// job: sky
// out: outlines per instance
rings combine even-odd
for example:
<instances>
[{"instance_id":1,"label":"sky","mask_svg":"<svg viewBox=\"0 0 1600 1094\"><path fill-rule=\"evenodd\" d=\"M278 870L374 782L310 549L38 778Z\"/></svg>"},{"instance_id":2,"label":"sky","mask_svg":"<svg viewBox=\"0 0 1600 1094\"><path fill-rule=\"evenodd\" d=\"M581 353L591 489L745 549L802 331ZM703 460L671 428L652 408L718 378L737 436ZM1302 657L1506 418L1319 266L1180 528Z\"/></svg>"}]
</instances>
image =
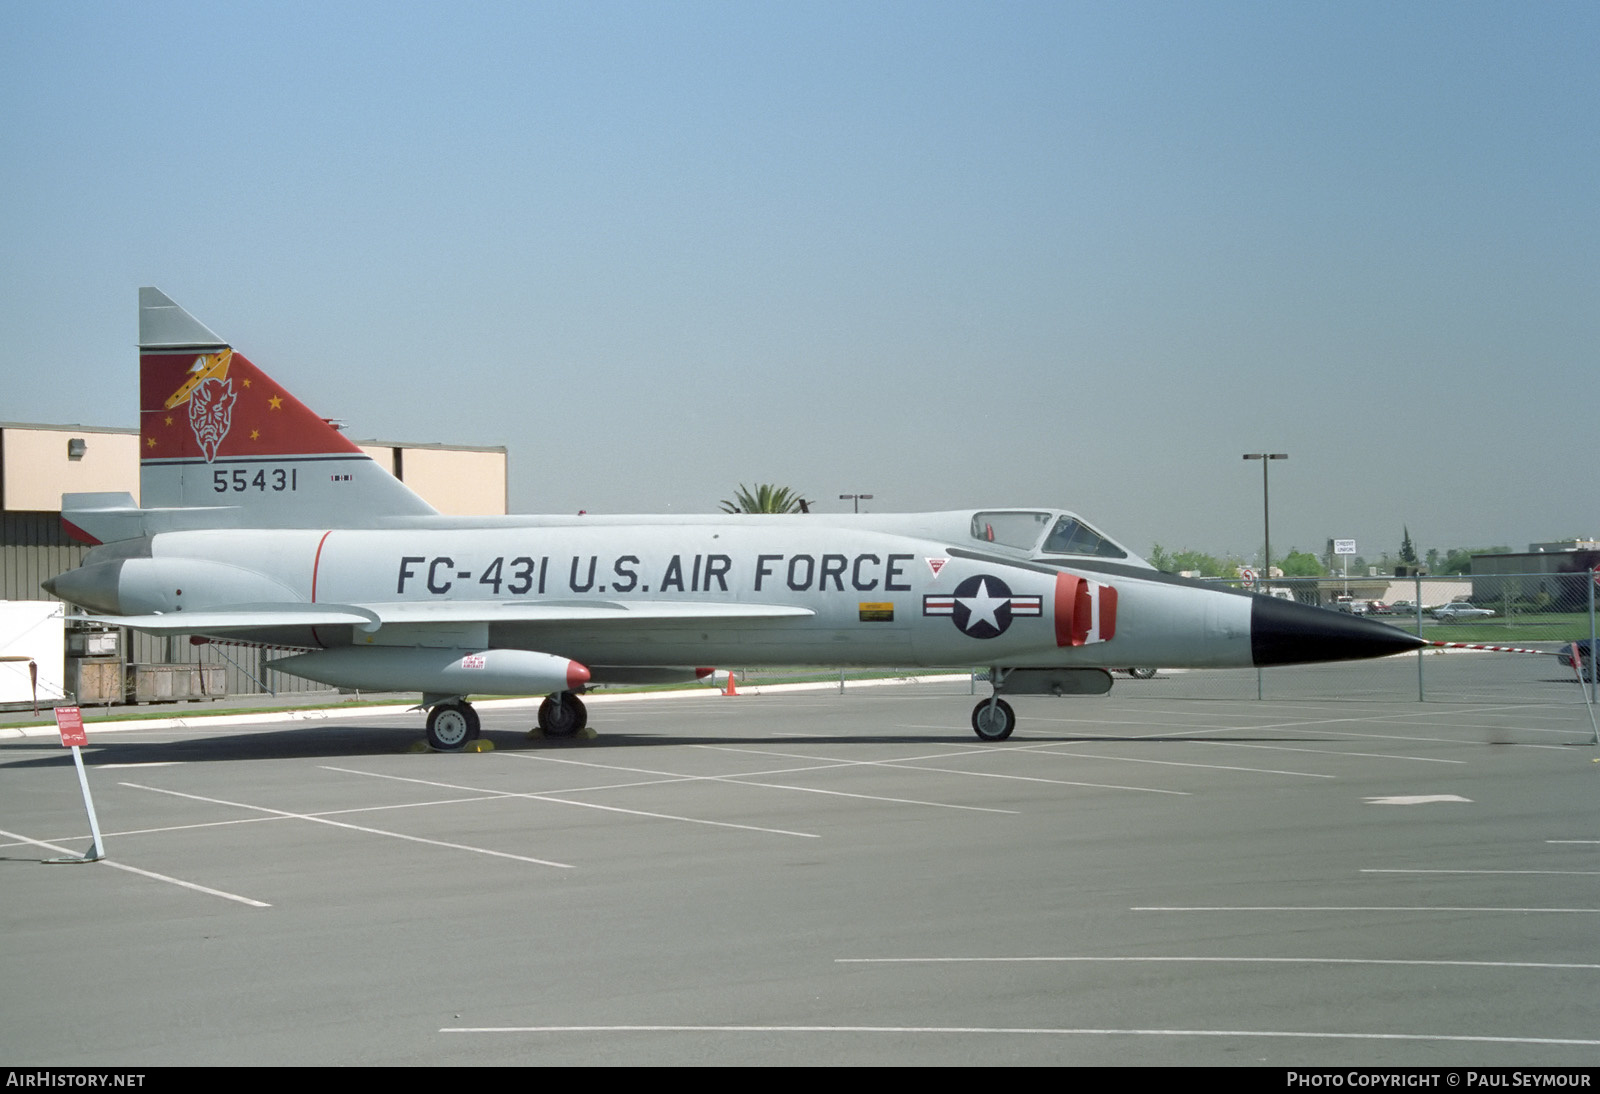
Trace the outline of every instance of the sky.
<instances>
[{"instance_id":1,"label":"sky","mask_svg":"<svg viewBox=\"0 0 1600 1094\"><path fill-rule=\"evenodd\" d=\"M783 483L836 512L840 493L872 493L876 512L1019 505L1070 508L1141 554L1157 544L1253 558L1262 537L1261 465L1240 455L1270 450L1273 555L1349 537L1374 560L1410 531L1419 551L1600 536L1593 429L1600 382L1600 5L1584 2L1057 2L79 3L0 1L0 420L135 427L137 287L155 284L312 407L363 439L507 446L513 512L711 512L742 483Z\"/></svg>"}]
</instances>

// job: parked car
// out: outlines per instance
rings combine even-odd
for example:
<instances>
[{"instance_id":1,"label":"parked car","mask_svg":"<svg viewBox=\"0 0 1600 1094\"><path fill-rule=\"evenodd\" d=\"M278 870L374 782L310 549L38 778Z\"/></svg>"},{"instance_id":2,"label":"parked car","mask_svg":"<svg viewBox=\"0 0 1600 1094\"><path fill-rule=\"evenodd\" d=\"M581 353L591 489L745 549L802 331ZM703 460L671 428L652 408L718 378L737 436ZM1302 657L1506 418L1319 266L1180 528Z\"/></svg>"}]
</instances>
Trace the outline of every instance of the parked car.
<instances>
[{"instance_id":1,"label":"parked car","mask_svg":"<svg viewBox=\"0 0 1600 1094\"><path fill-rule=\"evenodd\" d=\"M1415 615L1418 609L1418 605L1408 600L1398 600L1389 606L1389 613L1399 615Z\"/></svg>"},{"instance_id":2,"label":"parked car","mask_svg":"<svg viewBox=\"0 0 1600 1094\"><path fill-rule=\"evenodd\" d=\"M1496 614L1494 610L1478 607L1468 602L1453 602L1446 605L1433 609L1431 613L1436 619L1443 620L1479 619L1492 617Z\"/></svg>"},{"instance_id":3,"label":"parked car","mask_svg":"<svg viewBox=\"0 0 1600 1094\"><path fill-rule=\"evenodd\" d=\"M1575 650L1582 664L1581 679L1590 680L1593 675L1593 658L1589 640L1581 640L1564 646L1558 651L1558 659L1561 664L1569 668L1573 668L1573 655Z\"/></svg>"},{"instance_id":4,"label":"parked car","mask_svg":"<svg viewBox=\"0 0 1600 1094\"><path fill-rule=\"evenodd\" d=\"M1375 615L1389 615L1394 614L1394 610L1392 606L1377 600L1373 600L1368 603L1368 614Z\"/></svg>"}]
</instances>

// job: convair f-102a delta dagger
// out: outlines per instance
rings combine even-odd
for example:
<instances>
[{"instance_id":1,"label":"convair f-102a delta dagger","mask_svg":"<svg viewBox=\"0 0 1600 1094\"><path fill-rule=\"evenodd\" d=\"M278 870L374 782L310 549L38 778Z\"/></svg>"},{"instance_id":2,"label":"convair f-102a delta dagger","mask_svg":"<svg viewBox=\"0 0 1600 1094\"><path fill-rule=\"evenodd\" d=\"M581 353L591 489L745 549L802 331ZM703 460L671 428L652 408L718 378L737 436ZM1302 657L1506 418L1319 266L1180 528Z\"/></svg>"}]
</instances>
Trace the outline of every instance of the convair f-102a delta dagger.
<instances>
[{"instance_id":1,"label":"convair f-102a delta dagger","mask_svg":"<svg viewBox=\"0 0 1600 1094\"><path fill-rule=\"evenodd\" d=\"M1419 639L1384 624L1268 597L1206 587L1166 575L1069 511L1045 508L900 514L512 517L443 517L276 382L155 288L140 289L141 506L126 494L68 494L62 516L75 535L97 544L80 567L46 583L47 591L87 611L83 618L153 633L298 649L270 667L332 686L421 692L432 747L462 749L479 733L470 695L546 695L537 722L547 736L571 735L587 721L580 695L597 684L694 680L707 665L988 667L993 694L977 703L970 720L980 739L999 742L1012 734L1016 716L1002 695L1096 695L1111 689L1109 668L1270 666L1375 657L1416 649Z\"/></svg>"}]
</instances>

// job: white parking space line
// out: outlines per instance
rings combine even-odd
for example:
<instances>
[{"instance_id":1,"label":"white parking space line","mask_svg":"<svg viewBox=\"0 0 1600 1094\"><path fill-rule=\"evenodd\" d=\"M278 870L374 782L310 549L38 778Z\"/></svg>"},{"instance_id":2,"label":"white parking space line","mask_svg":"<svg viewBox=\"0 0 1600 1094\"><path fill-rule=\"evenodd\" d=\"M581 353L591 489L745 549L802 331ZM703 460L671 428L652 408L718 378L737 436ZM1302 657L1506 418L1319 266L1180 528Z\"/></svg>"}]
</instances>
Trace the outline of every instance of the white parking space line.
<instances>
[{"instance_id":1,"label":"white parking space line","mask_svg":"<svg viewBox=\"0 0 1600 1094\"><path fill-rule=\"evenodd\" d=\"M255 816L137 829L126 829L102 833L106 838L150 835L244 825L277 823L297 819L339 816L480 802L502 797L514 797L518 795L485 793L469 797L438 799L415 802L405 802L314 811L288 816Z\"/></svg>"},{"instance_id":2,"label":"white parking space line","mask_svg":"<svg viewBox=\"0 0 1600 1094\"><path fill-rule=\"evenodd\" d=\"M1413 1033L1374 1033L1306 1031L1052 1027L773 1025L571 1025L555 1026L443 1027L440 1034L670 1033L745 1033L767 1035L778 1033L823 1034L861 1034L1000 1035L1193 1038L1297 1039L1324 1041L1385 1041L1600 1047L1600 1040Z\"/></svg>"},{"instance_id":3,"label":"white parking space line","mask_svg":"<svg viewBox=\"0 0 1600 1094\"><path fill-rule=\"evenodd\" d=\"M1481 745L1487 742L1459 737L1437 737L1412 734L1362 732L1331 727L1369 722L1385 723L1439 717L1452 711L1384 712L1385 713L1358 717L1347 716L1280 722L1255 723L1238 720L1236 714L1225 724L1197 723L1189 721L1174 721L1163 724L1147 718L1125 722L1102 718L1062 718L1048 720L1081 725L1101 732L1096 735L1108 740L1159 740L1172 735L1181 735L1189 739L1187 743L1259 748L1282 748L1295 750L1296 746L1277 745L1265 742L1207 741L1207 736L1226 733L1256 733L1287 730L1322 733L1330 736L1366 740L1389 740L1430 744ZM1337 755L1364 756L1386 759L1407 759L1439 763L1466 763L1470 761L1428 757L1396 756L1336 751ZM1501 734L1513 729L1503 724L1454 722L1451 728L1474 729ZM1160 727L1149 732L1121 734L1104 732L1108 725L1129 724L1149 726L1154 723ZM1492 744L1538 749L1568 749L1572 744L1544 744L1522 741L1496 740ZM1571 733L1575 730L1518 726L1516 732ZM1043 719L1029 718L1030 724ZM1018 739L1027 740L1020 730Z\"/></svg>"},{"instance_id":4,"label":"white parking space line","mask_svg":"<svg viewBox=\"0 0 1600 1094\"><path fill-rule=\"evenodd\" d=\"M501 797L540 801L553 804L663 820L802 838L821 838L818 834L780 829L610 806L558 797L547 793L493 791L484 789L484 793ZM475 790L480 788L353 769L329 767L324 769L341 773L456 790ZM575 790L564 793L578 793L583 791Z\"/></svg>"},{"instance_id":5,"label":"white parking space line","mask_svg":"<svg viewBox=\"0 0 1600 1094\"><path fill-rule=\"evenodd\" d=\"M1149 787L1054 779L1042 777L964 770L956 770L895 761L890 765L905 769L963 777L1008 780L1089 789L1123 791L1174 796L1192 796L1191 792Z\"/></svg>"},{"instance_id":6,"label":"white parking space line","mask_svg":"<svg viewBox=\"0 0 1600 1094\"><path fill-rule=\"evenodd\" d=\"M1461 720L1463 716L1477 714L1517 713L1532 717L1544 714L1543 708L1532 708L1525 704L1477 707L1469 711L1452 708L1420 710L1390 710L1355 716L1342 712L1337 715L1284 722L1251 722L1247 720L1250 710L1221 712L1216 715L1230 720L1224 724L1204 724L1185 720L1195 716L1190 712L1164 725L1151 719L1129 716L1127 724L1162 727L1148 733L1131 735L1138 738L1159 738L1170 731L1196 735L1235 732L1247 733L1275 730L1316 730L1338 736L1380 740L1393 740L1451 744L1478 744L1458 737L1439 737L1385 733L1363 733L1350 730L1335 730L1333 726L1366 723L1387 723L1451 718L1451 728L1507 731L1509 727L1501 723L1472 723ZM1045 720L1099 727L1123 722L1102 717L1074 717L1046 719L1029 718L1030 722ZM1536 744L1527 742L1497 742L1532 748L1563 748L1569 746ZM1536 732L1571 732L1556 729Z\"/></svg>"},{"instance_id":7,"label":"white parking space line","mask_svg":"<svg viewBox=\"0 0 1600 1094\"><path fill-rule=\"evenodd\" d=\"M103 865L139 876L257 908L271 908L271 904L236 894L135 867L106 857L89 865ZM52 843L36 840L0 829L0 834L24 844L36 846L53 851L62 856L75 856L81 853Z\"/></svg>"},{"instance_id":8,"label":"white parking space line","mask_svg":"<svg viewBox=\"0 0 1600 1094\"><path fill-rule=\"evenodd\" d=\"M903 759L873 761L848 761L862 764L936 773L958 777L1012 780L1091 789L1112 790L1179 796L1193 796L1188 792L1159 788L1056 779L926 766L919 762ZM1002 756L1027 750L1020 741L1009 746L973 748L954 745L962 750L958 753L944 752L917 758L921 760L956 758L963 756ZM925 726L902 726L899 728L934 728Z\"/></svg>"},{"instance_id":9,"label":"white parking space line","mask_svg":"<svg viewBox=\"0 0 1600 1094\"><path fill-rule=\"evenodd\" d=\"M804 767L789 769L793 771L817 770L833 767L893 767L905 763L949 758L953 755L983 755L992 751L991 746L973 747L962 745L947 746L939 752L888 759L872 760L811 755L748 747L698 744L693 747L716 751L812 761L817 766L810 768ZM960 750L953 753L952 748Z\"/></svg>"},{"instance_id":10,"label":"white parking space line","mask_svg":"<svg viewBox=\"0 0 1600 1094\"><path fill-rule=\"evenodd\" d=\"M1432 757L1356 752L1333 749L1320 749L1307 747L1231 741L1197 740L1191 743L1214 747L1227 747L1328 755L1339 757L1432 763L1459 765L1467 765L1470 761Z\"/></svg>"},{"instance_id":11,"label":"white parking space line","mask_svg":"<svg viewBox=\"0 0 1600 1094\"><path fill-rule=\"evenodd\" d=\"M1129 911L1152 912L1223 912L1236 913L1259 912L1336 912L1340 913L1373 912L1383 913L1404 912L1446 912L1587 914L1600 914L1600 908L1461 906L1134 906Z\"/></svg>"},{"instance_id":12,"label":"white parking space line","mask_svg":"<svg viewBox=\"0 0 1600 1094\"><path fill-rule=\"evenodd\" d=\"M763 777L775 774L795 774L858 766L855 762L836 761L736 775L676 775L672 773L524 753L516 754L516 758L566 764L590 768L656 775L675 782L722 782L745 786L871 801L967 811L1018 815L1015 810L857 793L814 787L756 781ZM716 746L696 746L715 750L736 751L750 751L754 750L720 749Z\"/></svg>"},{"instance_id":13,"label":"white parking space line","mask_svg":"<svg viewBox=\"0 0 1600 1094\"><path fill-rule=\"evenodd\" d=\"M118 783L123 786L185 799L249 810L287 819L296 819L362 833L455 850L467 851L478 854L556 868L574 868L569 864L468 845L430 839L413 835L337 821L326 817L209 797L131 783Z\"/></svg>"},{"instance_id":14,"label":"white parking space line","mask_svg":"<svg viewBox=\"0 0 1600 1094\"><path fill-rule=\"evenodd\" d=\"M1553 876L1600 876L1600 871L1552 870L1507 870L1485 869L1363 868L1358 872L1366 874L1483 875L1530 875Z\"/></svg>"},{"instance_id":15,"label":"white parking space line","mask_svg":"<svg viewBox=\"0 0 1600 1094\"><path fill-rule=\"evenodd\" d=\"M1017 750L1068 758L1085 759L1109 762L1144 764L1255 774L1265 774L1324 779L1333 779L1337 777L1331 774L1220 765L1181 761L1157 760L1144 757L1131 757L1066 751L1061 747L1049 744L1025 746Z\"/></svg>"},{"instance_id":16,"label":"white parking space line","mask_svg":"<svg viewBox=\"0 0 1600 1094\"><path fill-rule=\"evenodd\" d=\"M1479 968L1509 968L1600 971L1600 963L1577 963L1356 958L1306 957L1155 956L1035 956L1015 957L956 956L938 957L835 958L835 964L990 964L1067 963L1194 963L1217 964L1424 966Z\"/></svg>"}]
</instances>

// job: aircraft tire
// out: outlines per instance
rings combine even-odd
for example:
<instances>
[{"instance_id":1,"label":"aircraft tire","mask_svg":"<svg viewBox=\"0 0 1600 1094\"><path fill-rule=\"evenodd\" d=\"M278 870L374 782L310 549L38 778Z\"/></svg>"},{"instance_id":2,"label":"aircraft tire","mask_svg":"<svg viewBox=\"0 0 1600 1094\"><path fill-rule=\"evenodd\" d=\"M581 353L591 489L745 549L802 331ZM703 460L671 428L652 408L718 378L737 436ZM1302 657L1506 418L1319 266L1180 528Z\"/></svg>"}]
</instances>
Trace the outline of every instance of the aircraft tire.
<instances>
[{"instance_id":1,"label":"aircraft tire","mask_svg":"<svg viewBox=\"0 0 1600 1094\"><path fill-rule=\"evenodd\" d=\"M569 737L581 731L587 724L587 708L575 694L561 693L546 698L539 708L538 725L541 732L548 737Z\"/></svg>"},{"instance_id":2,"label":"aircraft tire","mask_svg":"<svg viewBox=\"0 0 1600 1094\"><path fill-rule=\"evenodd\" d=\"M1130 676L1137 679L1150 679L1154 677L1158 670L1155 668L1130 668L1126 670Z\"/></svg>"},{"instance_id":3,"label":"aircraft tire","mask_svg":"<svg viewBox=\"0 0 1600 1094\"><path fill-rule=\"evenodd\" d=\"M479 736L481 728L478 714L465 702L438 704L429 713L426 730L427 742L430 748L442 752L460 751L472 740Z\"/></svg>"},{"instance_id":4,"label":"aircraft tire","mask_svg":"<svg viewBox=\"0 0 1600 1094\"><path fill-rule=\"evenodd\" d=\"M979 738L985 741L1001 741L1007 739L1013 732L1016 722L1014 711L1008 703L1000 699L995 699L991 707L991 701L987 700L980 702L974 707L972 715L972 727Z\"/></svg>"}]
</instances>

